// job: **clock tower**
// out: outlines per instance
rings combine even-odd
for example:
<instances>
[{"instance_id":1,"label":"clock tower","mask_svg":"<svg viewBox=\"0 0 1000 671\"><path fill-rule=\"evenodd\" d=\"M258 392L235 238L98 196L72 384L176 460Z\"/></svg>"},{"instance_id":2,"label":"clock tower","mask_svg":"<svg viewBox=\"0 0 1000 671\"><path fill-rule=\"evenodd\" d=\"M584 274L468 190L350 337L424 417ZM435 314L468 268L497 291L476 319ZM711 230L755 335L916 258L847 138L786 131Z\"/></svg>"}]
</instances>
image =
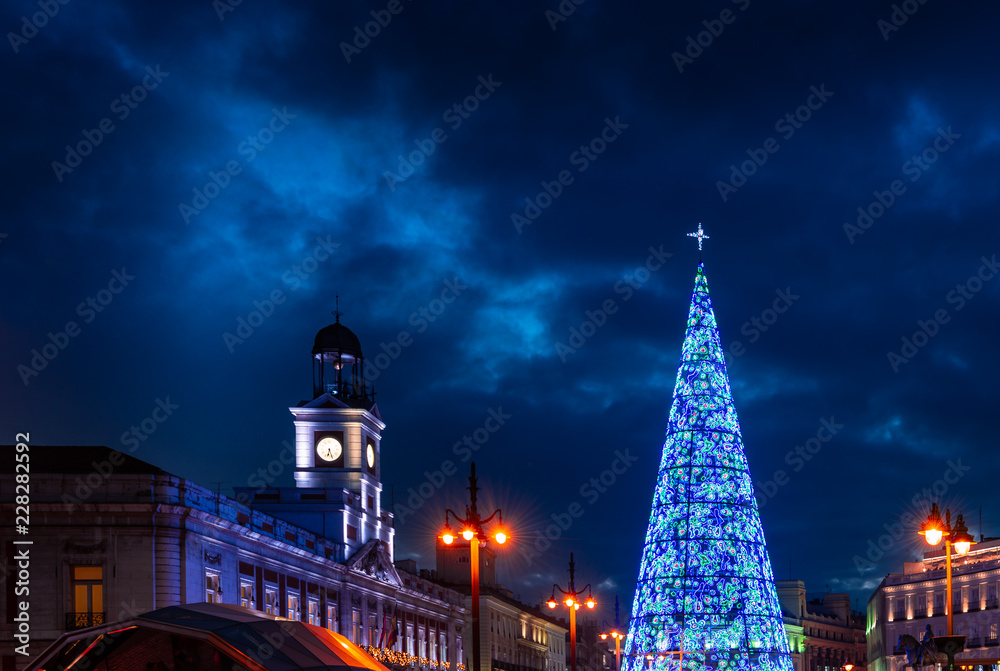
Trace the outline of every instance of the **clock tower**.
<instances>
[{"instance_id":1,"label":"clock tower","mask_svg":"<svg viewBox=\"0 0 1000 671\"><path fill-rule=\"evenodd\" d=\"M364 358L358 337L339 321L338 310L335 323L325 327L316 334L312 351L313 385L312 399L290 408L295 428L295 487L243 491L252 495L254 506L295 523L338 543L338 560L345 561L372 540L384 543L391 561L393 550L392 514L381 508L381 433L385 428L371 387L364 380Z\"/></svg>"}]
</instances>

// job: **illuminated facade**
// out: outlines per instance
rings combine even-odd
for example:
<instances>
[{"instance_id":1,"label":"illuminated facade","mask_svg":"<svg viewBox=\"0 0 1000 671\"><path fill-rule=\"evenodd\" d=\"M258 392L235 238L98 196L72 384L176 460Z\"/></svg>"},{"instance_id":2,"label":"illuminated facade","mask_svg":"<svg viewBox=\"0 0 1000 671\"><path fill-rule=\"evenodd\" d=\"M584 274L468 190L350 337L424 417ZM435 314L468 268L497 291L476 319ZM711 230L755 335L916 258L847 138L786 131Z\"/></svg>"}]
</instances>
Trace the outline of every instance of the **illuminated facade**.
<instances>
[{"instance_id":1,"label":"illuminated facade","mask_svg":"<svg viewBox=\"0 0 1000 671\"><path fill-rule=\"evenodd\" d=\"M231 498L107 447L31 447L31 656L66 632L130 618L163 607L204 602L230 604L327 628L362 646L375 646L386 663L420 669L457 671L464 654L465 595L399 567L394 560L392 514L381 509L380 459L382 422L362 374L363 357L356 337L338 321L315 336L313 400L292 408L296 435L295 488L242 488ZM22 669L30 658L14 654L13 625L6 617L0 624L0 654L3 671ZM0 479L0 513L14 519L13 477ZM15 569L15 549L9 532L3 536L2 568L6 577ZM0 610L14 613L16 581L6 579L0 595ZM0 467L12 474L13 458Z\"/></svg>"},{"instance_id":2,"label":"illuminated facade","mask_svg":"<svg viewBox=\"0 0 1000 671\"><path fill-rule=\"evenodd\" d=\"M792 671L790 653L750 477L703 264L699 263L650 517L622 665L628 671L648 669L751 669L763 671Z\"/></svg>"},{"instance_id":3,"label":"illuminated facade","mask_svg":"<svg viewBox=\"0 0 1000 671\"><path fill-rule=\"evenodd\" d=\"M900 671L907 659L896 647L901 635L908 634L920 640L929 624L935 636L946 634L945 601L946 589L944 549L939 549L924 553L922 561L904 563L903 573L887 575L869 600L867 613L868 651L871 671ZM1000 657L1000 612L997 595L1000 588L1000 539L988 539L975 545L967 555L952 556L953 582L952 598L954 635L966 635L966 651L955 657L955 663L996 668Z\"/></svg>"},{"instance_id":4,"label":"illuminated facade","mask_svg":"<svg viewBox=\"0 0 1000 671\"><path fill-rule=\"evenodd\" d=\"M851 611L849 594L843 593L825 593L812 598L807 598L804 582L797 580L777 580L776 586L795 671L840 671L847 663L863 669L867 664L867 654L864 618L863 614Z\"/></svg>"}]
</instances>

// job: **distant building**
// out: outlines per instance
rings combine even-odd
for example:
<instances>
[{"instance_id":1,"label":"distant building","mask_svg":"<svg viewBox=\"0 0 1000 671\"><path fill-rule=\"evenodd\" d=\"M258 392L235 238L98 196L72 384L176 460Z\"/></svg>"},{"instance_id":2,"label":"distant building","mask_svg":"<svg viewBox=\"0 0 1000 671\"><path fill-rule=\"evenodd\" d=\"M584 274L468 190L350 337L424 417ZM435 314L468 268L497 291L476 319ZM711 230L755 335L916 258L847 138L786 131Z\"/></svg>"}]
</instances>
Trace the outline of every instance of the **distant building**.
<instances>
[{"instance_id":1,"label":"distant building","mask_svg":"<svg viewBox=\"0 0 1000 671\"><path fill-rule=\"evenodd\" d=\"M537 606L530 606L515 599L512 593L496 581L497 554L489 542L479 552L481 644L480 649L480 667L482 671L565 671L568 652L568 626ZM433 579L453 590L461 591L465 596L467 642L465 648L468 669L472 669L471 658L473 647L471 643L472 631L471 572L469 546L459 541L452 545L445 545L439 538L436 551L437 567L435 572L422 572L423 577ZM581 647L578 637L578 653Z\"/></svg>"},{"instance_id":2,"label":"distant building","mask_svg":"<svg viewBox=\"0 0 1000 671\"><path fill-rule=\"evenodd\" d=\"M30 447L31 514L29 535L14 538L9 524L2 531L4 576L16 574L15 549L30 552L30 595L15 595L15 580L4 580L0 608L7 615L0 624L2 671L22 668L29 658L15 654L13 617L17 601L29 601L32 657L65 632L124 619L167 606L205 602L231 604L317 625L341 633L358 645L385 648L377 655L387 663L430 669L456 669L464 657L465 595L394 565L393 516L381 505L381 431L386 428L364 379L364 360L357 337L338 322L318 332L313 349L313 399L290 409L295 427L295 488L237 488L235 497L224 496L130 456L104 447ZM15 519L14 477L0 479L0 511L5 519ZM0 473L13 473L14 459L4 459ZM271 464L293 463L289 455L278 456ZM31 540L32 546L14 545L14 540Z\"/></svg>"},{"instance_id":3,"label":"distant building","mask_svg":"<svg viewBox=\"0 0 1000 671\"><path fill-rule=\"evenodd\" d=\"M905 655L896 648L900 635L908 634L920 640L930 624L934 635L946 635L945 597L946 587L944 548L924 553L922 562L904 562L903 573L887 575L868 602L868 644L871 671L899 671L906 662ZM953 580L953 634L966 636L966 651L955 658L956 663L986 667L1000 663L1000 639L997 634L1000 623L997 594L1000 583L1000 539L992 538L974 545L966 556L952 556Z\"/></svg>"},{"instance_id":4,"label":"distant building","mask_svg":"<svg viewBox=\"0 0 1000 671\"><path fill-rule=\"evenodd\" d=\"M795 671L840 671L844 665L850 663L857 667L865 667L867 663L867 652L864 617L861 613L851 611L849 594L843 593L826 593L808 599L804 582L797 580L775 580Z\"/></svg>"}]
</instances>

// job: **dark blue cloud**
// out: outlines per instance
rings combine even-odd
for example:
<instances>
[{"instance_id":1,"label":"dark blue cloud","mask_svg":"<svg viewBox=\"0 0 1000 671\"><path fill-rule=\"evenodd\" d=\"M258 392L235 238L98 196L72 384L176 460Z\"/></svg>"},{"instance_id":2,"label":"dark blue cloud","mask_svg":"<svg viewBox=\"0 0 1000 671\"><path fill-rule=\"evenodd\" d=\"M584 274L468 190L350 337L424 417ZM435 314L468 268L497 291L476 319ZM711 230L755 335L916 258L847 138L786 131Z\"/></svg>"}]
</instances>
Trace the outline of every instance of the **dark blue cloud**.
<instances>
[{"instance_id":1,"label":"dark blue cloud","mask_svg":"<svg viewBox=\"0 0 1000 671\"><path fill-rule=\"evenodd\" d=\"M514 551L504 578L528 601L545 596L572 549L588 581L604 584L628 605L646 524L696 262L687 232L705 223L707 268L752 472L762 486L780 469L790 478L761 509L775 568L860 597L919 546L900 545L864 572L853 561L959 458L974 467L944 497L971 509L996 507L991 488L998 284L987 280L960 305L949 298L1000 251L996 222L1000 100L993 82L995 6L926 4L885 40L876 22L892 13L891 3L722 3L678 8L588 0L552 30L545 14L554 3L498 7L408 2L348 64L343 47L380 7L356 3L240 4L220 20L210 3L64 5L30 40L5 55L3 238L3 431L31 430L36 443L120 444L120 435L166 397L181 407L134 455L199 482L241 485L292 437L288 409L308 394L311 337L330 320L335 295L370 358L389 350L404 330L413 337L374 381L387 424L383 469L398 501L498 407L512 417L475 456L492 496L533 544L574 500L586 513L536 559ZM461 475L399 527L400 550L430 565L431 536L445 506L461 505ZM81 331L25 386L18 368L72 319ZM727 7L736 17L680 73L673 58ZM53 168L107 117L116 127L71 172L57 176ZM223 336L279 290L283 300L245 342L228 345ZM939 309L949 319L894 372L889 358ZM796 472L788 459L831 417L845 427ZM592 503L581 493L623 450L638 460ZM136 278L88 322L78 308L123 270ZM907 187L860 235L844 232L896 179ZM771 137L779 146L723 201L718 188ZM520 232L511 220L548 189L565 169L573 178ZM617 309L570 354L557 348L605 305L611 299ZM616 119L628 126L582 169L579 152ZM949 128L960 136L917 173L905 166ZM789 134L782 120L807 104L815 86L833 93ZM157 66L169 73L133 108L122 101ZM432 321L422 316L448 282L467 287ZM0 10L0 25L15 32L35 3ZM660 246L672 255L640 283L636 272ZM771 315L778 291L798 296L783 313Z\"/></svg>"}]
</instances>

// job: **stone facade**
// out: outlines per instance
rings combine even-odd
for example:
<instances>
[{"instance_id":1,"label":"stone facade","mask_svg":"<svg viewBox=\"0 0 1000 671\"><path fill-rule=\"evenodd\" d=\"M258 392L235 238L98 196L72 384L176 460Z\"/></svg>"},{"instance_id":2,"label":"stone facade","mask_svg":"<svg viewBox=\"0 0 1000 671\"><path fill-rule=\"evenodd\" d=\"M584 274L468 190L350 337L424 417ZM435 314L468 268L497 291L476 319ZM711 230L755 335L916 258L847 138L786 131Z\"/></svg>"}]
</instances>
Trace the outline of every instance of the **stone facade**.
<instances>
[{"instance_id":1,"label":"stone facade","mask_svg":"<svg viewBox=\"0 0 1000 671\"><path fill-rule=\"evenodd\" d=\"M243 606L337 630L359 645L379 645L395 615L403 628L413 628L413 638L398 637L393 649L423 658L418 667L455 669L462 656L465 621L464 594L394 567L387 544L373 537L344 561L341 539L329 539L128 456L102 447L31 447L30 595L15 598L13 580L5 580L0 602L4 613L14 613L14 599L29 601L32 658L67 630L121 619L166 606L207 601ZM6 617L0 625L0 652L5 670L24 667L29 658L14 654L12 619ZM0 484L0 507L6 520L13 517L13 483L5 477ZM4 529L4 576L12 576L15 538Z\"/></svg>"},{"instance_id":2,"label":"stone facade","mask_svg":"<svg viewBox=\"0 0 1000 671\"><path fill-rule=\"evenodd\" d=\"M798 580L776 580L776 586L795 671L840 671L847 663L863 669L867 664L867 653L864 618L862 614L851 611L849 594L843 593L825 593L814 598L807 598L805 583Z\"/></svg>"}]
</instances>

